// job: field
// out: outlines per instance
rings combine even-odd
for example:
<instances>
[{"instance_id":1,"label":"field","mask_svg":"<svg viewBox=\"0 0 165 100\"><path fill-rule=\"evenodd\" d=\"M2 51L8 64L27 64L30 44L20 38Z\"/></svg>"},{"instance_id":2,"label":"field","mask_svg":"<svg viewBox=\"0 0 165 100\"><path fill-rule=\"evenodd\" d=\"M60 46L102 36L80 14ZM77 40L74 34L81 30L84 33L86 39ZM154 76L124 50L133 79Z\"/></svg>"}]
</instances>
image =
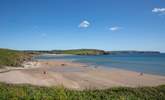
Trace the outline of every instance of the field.
<instances>
[{"instance_id":1,"label":"field","mask_svg":"<svg viewBox=\"0 0 165 100\"><path fill-rule=\"evenodd\" d=\"M103 90L85 90L81 91L75 90L69 90L62 87L42 87L27 85L16 85L10 84L0 83L0 100L165 100L165 86L151 87L133 88L114 88Z\"/></svg>"}]
</instances>

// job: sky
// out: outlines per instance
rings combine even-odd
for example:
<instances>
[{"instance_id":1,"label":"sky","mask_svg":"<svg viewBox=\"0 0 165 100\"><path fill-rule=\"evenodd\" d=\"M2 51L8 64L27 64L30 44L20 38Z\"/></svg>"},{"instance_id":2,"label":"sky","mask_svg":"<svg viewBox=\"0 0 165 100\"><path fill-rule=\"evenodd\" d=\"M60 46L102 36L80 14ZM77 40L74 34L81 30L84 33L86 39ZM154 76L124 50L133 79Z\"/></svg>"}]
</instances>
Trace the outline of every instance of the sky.
<instances>
[{"instance_id":1,"label":"sky","mask_svg":"<svg viewBox=\"0 0 165 100\"><path fill-rule=\"evenodd\" d=\"M7 48L23 50L42 50L65 49L70 49L91 48L109 50L130 50L153 51L158 51L165 52L165 0L0 0L0 48Z\"/></svg>"}]
</instances>

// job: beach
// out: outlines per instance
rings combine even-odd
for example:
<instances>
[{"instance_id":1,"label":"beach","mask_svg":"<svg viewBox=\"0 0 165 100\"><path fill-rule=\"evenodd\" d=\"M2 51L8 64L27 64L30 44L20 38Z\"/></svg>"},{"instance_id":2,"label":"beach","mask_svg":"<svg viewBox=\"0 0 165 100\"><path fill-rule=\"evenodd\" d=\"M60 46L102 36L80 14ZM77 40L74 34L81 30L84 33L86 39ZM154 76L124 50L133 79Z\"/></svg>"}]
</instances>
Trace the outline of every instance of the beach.
<instances>
[{"instance_id":1,"label":"beach","mask_svg":"<svg viewBox=\"0 0 165 100\"><path fill-rule=\"evenodd\" d=\"M5 71L0 73L0 82L10 83L17 84L28 84L40 86L64 86L65 88L74 89L104 89L112 87L133 87L152 86L156 86L165 84L165 78L164 76L154 75L142 73L131 71L113 68L110 69L98 68L91 67L85 64L72 62L68 61L35 61L31 62L28 62L24 63L24 68L18 68L18 66L15 70L13 67L12 69L5 72Z\"/></svg>"}]
</instances>

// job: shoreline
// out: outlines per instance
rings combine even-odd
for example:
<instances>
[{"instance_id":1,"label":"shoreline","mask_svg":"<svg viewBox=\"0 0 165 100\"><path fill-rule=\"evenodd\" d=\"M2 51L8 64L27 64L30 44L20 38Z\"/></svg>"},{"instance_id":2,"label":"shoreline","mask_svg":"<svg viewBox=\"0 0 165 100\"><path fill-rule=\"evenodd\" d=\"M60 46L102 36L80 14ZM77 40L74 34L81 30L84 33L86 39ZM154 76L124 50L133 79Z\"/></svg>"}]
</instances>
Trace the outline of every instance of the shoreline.
<instances>
[{"instance_id":1,"label":"shoreline","mask_svg":"<svg viewBox=\"0 0 165 100\"><path fill-rule=\"evenodd\" d=\"M61 85L65 87L65 88L74 89L96 89L94 88L100 89L104 89L112 87L134 87L153 86L164 85L165 83L165 76L147 74L143 73L143 74L138 72L130 71L121 69L113 68L108 69L91 67L85 64L68 61L38 61L36 62L31 62L25 63L26 68L19 69L15 69L7 72L1 73L0 74L0 82L10 83L17 84L28 84L42 86L57 86Z\"/></svg>"}]
</instances>

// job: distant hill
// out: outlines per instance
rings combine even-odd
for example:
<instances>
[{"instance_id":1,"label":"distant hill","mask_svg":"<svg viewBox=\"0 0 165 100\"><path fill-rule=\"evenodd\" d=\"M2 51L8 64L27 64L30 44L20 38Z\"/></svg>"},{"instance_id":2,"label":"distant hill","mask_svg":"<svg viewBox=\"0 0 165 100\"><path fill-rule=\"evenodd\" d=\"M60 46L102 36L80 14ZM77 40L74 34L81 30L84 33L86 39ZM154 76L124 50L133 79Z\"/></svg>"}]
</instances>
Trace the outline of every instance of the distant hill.
<instances>
[{"instance_id":1,"label":"distant hill","mask_svg":"<svg viewBox=\"0 0 165 100\"><path fill-rule=\"evenodd\" d=\"M102 55L109 54L107 51L95 49L72 49L70 50L56 50L46 51L42 51L28 50L27 50L23 52L34 54L41 54L45 53L54 54L67 54L82 55Z\"/></svg>"},{"instance_id":2,"label":"distant hill","mask_svg":"<svg viewBox=\"0 0 165 100\"><path fill-rule=\"evenodd\" d=\"M158 51L110 51L107 53L112 54L160 54L160 52Z\"/></svg>"},{"instance_id":3,"label":"distant hill","mask_svg":"<svg viewBox=\"0 0 165 100\"><path fill-rule=\"evenodd\" d=\"M109 53L103 50L93 49L74 49L72 50L53 50L52 53L61 54L69 54L82 55L104 55Z\"/></svg>"},{"instance_id":4,"label":"distant hill","mask_svg":"<svg viewBox=\"0 0 165 100\"><path fill-rule=\"evenodd\" d=\"M68 54L83 55L100 55L115 54L160 54L160 52L158 51L107 51L96 49L73 49L69 50L57 50L43 51L39 51L33 50L23 51L25 52L35 54L41 54L45 53L54 54Z\"/></svg>"},{"instance_id":5,"label":"distant hill","mask_svg":"<svg viewBox=\"0 0 165 100\"><path fill-rule=\"evenodd\" d=\"M158 51L107 51L95 49L75 49L73 50L65 50L57 51L59 50L55 51L57 50L52 51L52 53L58 53L65 54L69 54L84 55L100 55L115 54L160 54L160 52Z\"/></svg>"}]
</instances>

